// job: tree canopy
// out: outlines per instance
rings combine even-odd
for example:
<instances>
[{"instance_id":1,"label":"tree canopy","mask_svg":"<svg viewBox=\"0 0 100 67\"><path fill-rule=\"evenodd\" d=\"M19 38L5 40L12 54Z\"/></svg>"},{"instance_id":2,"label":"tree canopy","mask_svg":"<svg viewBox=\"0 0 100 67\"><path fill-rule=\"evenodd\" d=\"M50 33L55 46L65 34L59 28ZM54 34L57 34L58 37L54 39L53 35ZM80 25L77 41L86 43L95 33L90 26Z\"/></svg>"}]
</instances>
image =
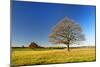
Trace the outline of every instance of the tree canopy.
<instances>
[{"instance_id":1,"label":"tree canopy","mask_svg":"<svg viewBox=\"0 0 100 67\"><path fill-rule=\"evenodd\" d=\"M79 24L76 23L72 20L66 17L64 18L57 24L53 27L52 31L49 35L49 41L55 43L56 44L60 44L58 43L63 44L65 44L67 47L69 52L69 46L76 43L80 41L84 41L85 40L84 36L82 32L82 30Z\"/></svg>"}]
</instances>

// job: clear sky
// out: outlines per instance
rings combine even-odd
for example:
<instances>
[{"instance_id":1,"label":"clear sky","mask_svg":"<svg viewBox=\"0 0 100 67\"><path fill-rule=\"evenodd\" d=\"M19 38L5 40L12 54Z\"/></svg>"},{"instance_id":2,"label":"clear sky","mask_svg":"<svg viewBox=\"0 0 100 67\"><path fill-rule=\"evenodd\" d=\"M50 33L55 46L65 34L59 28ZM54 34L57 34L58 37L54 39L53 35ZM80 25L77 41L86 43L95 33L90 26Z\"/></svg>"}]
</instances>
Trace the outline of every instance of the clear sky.
<instances>
[{"instance_id":1,"label":"clear sky","mask_svg":"<svg viewBox=\"0 0 100 67\"><path fill-rule=\"evenodd\" d=\"M75 21L82 27L84 35L85 35L86 41L84 41L84 44L93 45L95 45L95 6L84 6L80 5L62 4L53 4L47 3L31 2L14 1L13 0L12 7L12 12L11 19L12 21L11 26L12 24L11 30L12 36L11 34L12 46L18 46L27 45L31 42L33 41L40 45L49 46L49 45L53 45L52 43L48 42L48 35L50 34L52 27L56 24L62 19L66 16L67 17Z\"/></svg>"}]
</instances>

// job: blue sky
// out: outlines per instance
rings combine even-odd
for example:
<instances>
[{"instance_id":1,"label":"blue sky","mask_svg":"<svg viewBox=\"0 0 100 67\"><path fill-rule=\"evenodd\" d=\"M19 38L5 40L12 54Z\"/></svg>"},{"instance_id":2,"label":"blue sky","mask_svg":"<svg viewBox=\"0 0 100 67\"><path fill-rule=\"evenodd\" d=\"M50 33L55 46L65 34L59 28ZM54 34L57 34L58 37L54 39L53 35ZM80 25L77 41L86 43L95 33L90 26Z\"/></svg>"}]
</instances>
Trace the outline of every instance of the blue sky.
<instances>
[{"instance_id":1,"label":"blue sky","mask_svg":"<svg viewBox=\"0 0 100 67\"><path fill-rule=\"evenodd\" d=\"M85 34L86 41L84 41L84 43L90 45L94 45L95 43L95 6L85 6L79 5L57 4L44 3L34 2L29 2L17 1L13 1L12 6L12 36L11 34L12 38L12 46L18 46L27 45L31 42L33 41L40 45L48 46L49 45L53 45L52 43L48 42L48 36L51 32L52 27L56 24L62 19L66 16L67 17L73 20L81 26L83 30L84 36Z\"/></svg>"}]
</instances>

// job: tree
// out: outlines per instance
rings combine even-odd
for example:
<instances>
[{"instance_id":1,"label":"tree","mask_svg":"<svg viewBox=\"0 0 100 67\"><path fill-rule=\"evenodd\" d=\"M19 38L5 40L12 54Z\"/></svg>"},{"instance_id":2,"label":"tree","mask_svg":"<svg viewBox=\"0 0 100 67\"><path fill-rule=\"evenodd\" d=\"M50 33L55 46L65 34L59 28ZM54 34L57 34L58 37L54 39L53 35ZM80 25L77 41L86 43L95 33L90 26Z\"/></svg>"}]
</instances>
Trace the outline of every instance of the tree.
<instances>
[{"instance_id":1,"label":"tree","mask_svg":"<svg viewBox=\"0 0 100 67\"><path fill-rule=\"evenodd\" d=\"M36 42L31 42L33 43L30 43L29 48L33 49L34 48L39 48L38 44L34 43Z\"/></svg>"},{"instance_id":2,"label":"tree","mask_svg":"<svg viewBox=\"0 0 100 67\"><path fill-rule=\"evenodd\" d=\"M82 30L80 26L72 20L71 20L66 17L63 19L56 25L54 27L52 30L51 34L49 36L49 41L54 43L57 44L65 44L67 46L67 50L70 51L70 45L80 42L85 40L83 33L82 35Z\"/></svg>"}]
</instances>

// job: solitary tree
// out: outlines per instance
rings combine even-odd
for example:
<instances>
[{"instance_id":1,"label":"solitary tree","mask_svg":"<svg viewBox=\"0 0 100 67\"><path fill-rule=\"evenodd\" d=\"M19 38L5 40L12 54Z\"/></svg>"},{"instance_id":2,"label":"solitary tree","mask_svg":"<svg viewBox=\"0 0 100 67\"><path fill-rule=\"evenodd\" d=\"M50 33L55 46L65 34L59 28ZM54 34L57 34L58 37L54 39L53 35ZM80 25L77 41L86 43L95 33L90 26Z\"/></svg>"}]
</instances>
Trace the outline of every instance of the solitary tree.
<instances>
[{"instance_id":1,"label":"solitary tree","mask_svg":"<svg viewBox=\"0 0 100 67\"><path fill-rule=\"evenodd\" d=\"M57 44L65 44L67 46L67 50L70 51L69 49L70 47L69 46L78 42L80 42L84 40L85 40L83 33L82 35L82 30L80 26L72 20L71 20L66 17L63 19L56 25L54 27L52 30L51 34L49 36L49 41L54 43Z\"/></svg>"}]
</instances>

